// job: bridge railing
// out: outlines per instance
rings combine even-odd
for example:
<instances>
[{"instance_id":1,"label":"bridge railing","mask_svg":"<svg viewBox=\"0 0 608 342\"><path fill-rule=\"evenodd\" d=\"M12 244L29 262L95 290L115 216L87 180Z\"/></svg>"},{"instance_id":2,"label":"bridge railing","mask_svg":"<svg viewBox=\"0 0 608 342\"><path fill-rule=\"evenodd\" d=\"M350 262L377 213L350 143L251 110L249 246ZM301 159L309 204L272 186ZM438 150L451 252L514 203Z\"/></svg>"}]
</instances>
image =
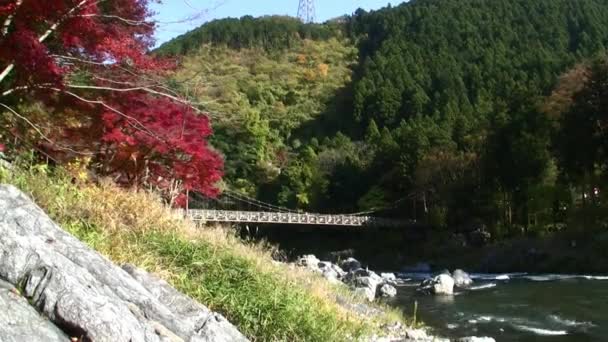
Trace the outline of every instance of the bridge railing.
<instances>
[{"instance_id":1,"label":"bridge railing","mask_svg":"<svg viewBox=\"0 0 608 342\"><path fill-rule=\"evenodd\" d=\"M286 224L314 225L357 226L396 226L404 224L397 221L366 216L301 213L275 212L253 211L239 211L223 210L201 209L188 209L187 214L193 221L214 222L247 223Z\"/></svg>"}]
</instances>

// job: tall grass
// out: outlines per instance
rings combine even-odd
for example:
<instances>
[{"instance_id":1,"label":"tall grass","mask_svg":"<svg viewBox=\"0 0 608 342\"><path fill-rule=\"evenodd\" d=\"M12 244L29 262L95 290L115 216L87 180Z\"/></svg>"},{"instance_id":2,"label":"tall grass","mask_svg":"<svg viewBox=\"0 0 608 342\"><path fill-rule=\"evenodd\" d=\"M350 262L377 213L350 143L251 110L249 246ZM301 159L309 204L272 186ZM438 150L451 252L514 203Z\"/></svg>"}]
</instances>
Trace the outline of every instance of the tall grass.
<instances>
[{"instance_id":1,"label":"tall grass","mask_svg":"<svg viewBox=\"0 0 608 342\"><path fill-rule=\"evenodd\" d=\"M73 179L63 171L49 171L44 165L26 169L16 168L10 172L0 170L0 182L14 184L30 195L51 217L68 231L117 263L131 263L155 273L170 282L178 289L224 315L252 340L269 341L333 341L354 340L376 332L378 324L404 320L397 311L383 308L384 315L363 318L337 304L337 296L352 302L359 301L344 288L330 284L323 279L306 271L273 262L270 248L263 245L243 242L227 229L220 227L198 227L168 208L154 195L143 191L131 191L118 188L111 183L93 184L84 183L74 184Z\"/></svg>"}]
</instances>

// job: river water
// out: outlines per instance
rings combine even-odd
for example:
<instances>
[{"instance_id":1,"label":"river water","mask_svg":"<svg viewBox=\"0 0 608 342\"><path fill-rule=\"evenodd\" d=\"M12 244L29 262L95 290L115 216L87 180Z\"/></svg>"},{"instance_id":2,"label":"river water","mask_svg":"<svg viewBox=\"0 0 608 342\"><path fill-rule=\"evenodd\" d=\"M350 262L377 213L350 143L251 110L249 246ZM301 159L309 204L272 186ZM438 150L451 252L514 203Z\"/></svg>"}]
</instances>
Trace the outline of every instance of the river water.
<instances>
[{"instance_id":1,"label":"river water","mask_svg":"<svg viewBox=\"0 0 608 342\"><path fill-rule=\"evenodd\" d=\"M490 336L501 342L517 341L522 342L530 341L565 342L608 341L608 277L567 275L537 275L519 274L497 275L481 274L471 275L475 282L470 290L457 291L455 296L438 296L416 294L416 287L427 274L400 274L406 281L404 285L398 287L398 296L390 303L403 309L408 316L412 316L415 300L418 304L417 317L427 325L439 336L454 338L469 336Z\"/></svg>"}]
</instances>

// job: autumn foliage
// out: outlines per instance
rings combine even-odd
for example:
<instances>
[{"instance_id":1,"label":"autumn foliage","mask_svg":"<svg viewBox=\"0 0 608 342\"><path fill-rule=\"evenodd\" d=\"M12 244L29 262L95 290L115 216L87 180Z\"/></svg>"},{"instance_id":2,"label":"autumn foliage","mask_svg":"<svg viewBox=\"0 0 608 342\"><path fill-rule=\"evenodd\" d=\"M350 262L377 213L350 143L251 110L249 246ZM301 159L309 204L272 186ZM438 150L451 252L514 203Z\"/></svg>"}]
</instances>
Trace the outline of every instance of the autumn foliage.
<instances>
[{"instance_id":1,"label":"autumn foliage","mask_svg":"<svg viewBox=\"0 0 608 342\"><path fill-rule=\"evenodd\" d=\"M0 114L27 122L38 135L38 143L65 160L85 155L90 157L94 171L102 175L107 175L126 185L148 185L180 193L190 189L212 197L217 194L216 183L221 179L223 160L207 145L207 138L212 133L208 118L172 89L165 84L166 74L174 65L173 61L159 59L149 54L155 28L147 0L0 0ZM28 113L20 113L19 109L24 100L43 103L53 115L54 128L45 130L26 118ZM78 124L62 124L63 114L77 112Z\"/></svg>"}]
</instances>

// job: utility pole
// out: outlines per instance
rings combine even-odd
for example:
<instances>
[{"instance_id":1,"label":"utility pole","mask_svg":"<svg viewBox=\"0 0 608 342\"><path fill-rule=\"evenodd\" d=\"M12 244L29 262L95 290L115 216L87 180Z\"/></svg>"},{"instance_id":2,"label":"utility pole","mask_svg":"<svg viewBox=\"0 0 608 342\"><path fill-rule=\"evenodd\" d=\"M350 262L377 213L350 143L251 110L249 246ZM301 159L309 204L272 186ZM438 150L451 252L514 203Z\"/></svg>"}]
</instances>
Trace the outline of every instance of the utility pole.
<instances>
[{"instance_id":1,"label":"utility pole","mask_svg":"<svg viewBox=\"0 0 608 342\"><path fill-rule=\"evenodd\" d=\"M299 17L301 21L305 23L312 23L316 20L315 7L314 0L299 0L298 15L298 19Z\"/></svg>"}]
</instances>

